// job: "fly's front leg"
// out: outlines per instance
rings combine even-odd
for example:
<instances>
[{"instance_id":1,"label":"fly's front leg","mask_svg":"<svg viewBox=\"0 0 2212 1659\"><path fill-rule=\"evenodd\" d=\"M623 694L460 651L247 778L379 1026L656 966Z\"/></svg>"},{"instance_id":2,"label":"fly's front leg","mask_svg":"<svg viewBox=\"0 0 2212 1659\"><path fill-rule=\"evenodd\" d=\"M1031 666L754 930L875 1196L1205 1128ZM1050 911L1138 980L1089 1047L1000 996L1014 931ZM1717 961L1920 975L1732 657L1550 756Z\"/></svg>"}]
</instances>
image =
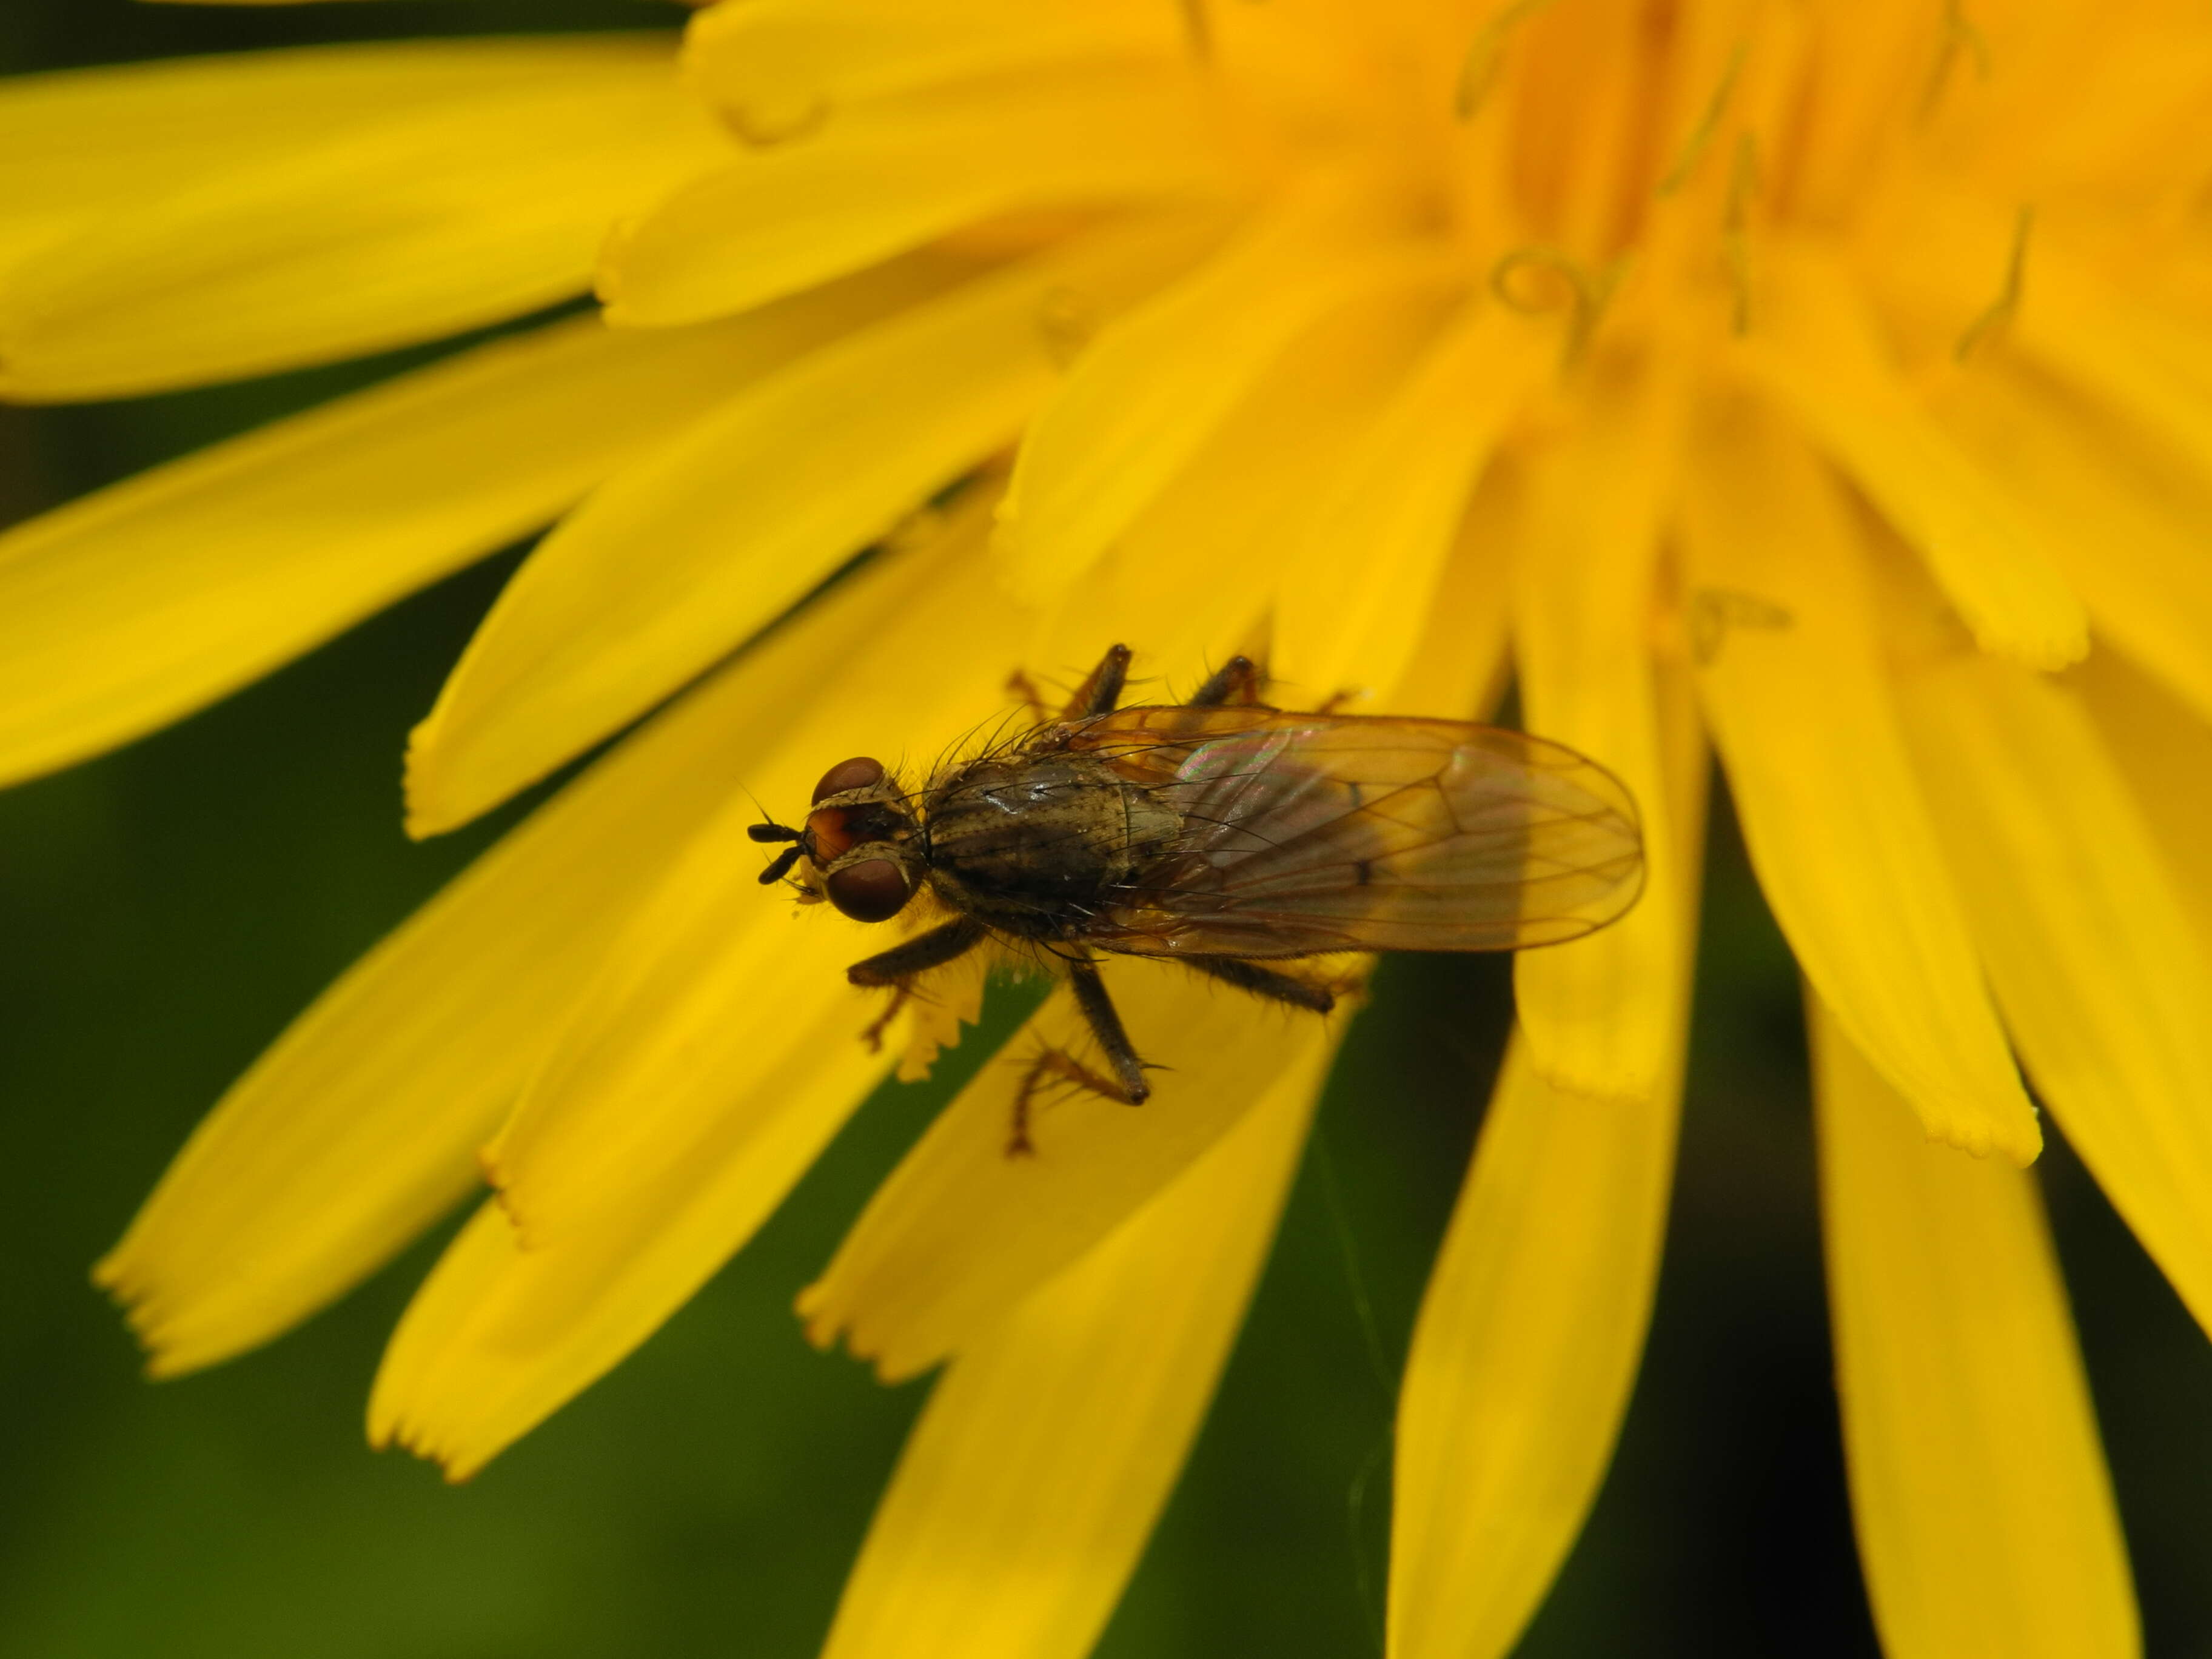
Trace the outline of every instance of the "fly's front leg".
<instances>
[{"instance_id":1,"label":"fly's front leg","mask_svg":"<svg viewBox=\"0 0 2212 1659\"><path fill-rule=\"evenodd\" d=\"M1035 1150L1029 1133L1032 1097L1046 1079L1060 1079L1131 1106L1143 1103L1151 1096L1142 1062L1130 1042L1095 965L1085 957L1070 963L1070 976L1077 1004L1110 1066L1111 1076L1101 1075L1060 1050L1047 1049L1036 1055L1016 1094L1007 1151L1010 1157L1030 1155Z\"/></svg>"},{"instance_id":2,"label":"fly's front leg","mask_svg":"<svg viewBox=\"0 0 2212 1659\"><path fill-rule=\"evenodd\" d=\"M981 943L987 932L981 923L963 916L905 940L897 946L851 965L848 970L848 981L859 988L893 987L921 973L951 962Z\"/></svg>"},{"instance_id":3,"label":"fly's front leg","mask_svg":"<svg viewBox=\"0 0 2212 1659\"><path fill-rule=\"evenodd\" d=\"M871 988L890 987L895 994L890 1006L862 1035L872 1051L879 1051L884 1030L910 995L910 981L919 975L954 960L981 942L987 932L981 924L963 916L909 939L898 945L848 967L848 981L855 986Z\"/></svg>"},{"instance_id":4,"label":"fly's front leg","mask_svg":"<svg viewBox=\"0 0 2212 1659\"><path fill-rule=\"evenodd\" d=\"M864 1029L860 1035L871 1054L881 1053L885 1032L910 999L913 993L906 983L894 986L890 1000L880 1014Z\"/></svg>"},{"instance_id":5,"label":"fly's front leg","mask_svg":"<svg viewBox=\"0 0 2212 1659\"><path fill-rule=\"evenodd\" d=\"M1189 697L1188 707L1257 706L1267 678L1249 657L1239 654L1229 659Z\"/></svg>"},{"instance_id":6,"label":"fly's front leg","mask_svg":"<svg viewBox=\"0 0 2212 1659\"><path fill-rule=\"evenodd\" d=\"M1025 671L1018 668L1009 676L1006 690L1023 701L1035 725L1043 725L1052 717L1035 681Z\"/></svg>"}]
</instances>

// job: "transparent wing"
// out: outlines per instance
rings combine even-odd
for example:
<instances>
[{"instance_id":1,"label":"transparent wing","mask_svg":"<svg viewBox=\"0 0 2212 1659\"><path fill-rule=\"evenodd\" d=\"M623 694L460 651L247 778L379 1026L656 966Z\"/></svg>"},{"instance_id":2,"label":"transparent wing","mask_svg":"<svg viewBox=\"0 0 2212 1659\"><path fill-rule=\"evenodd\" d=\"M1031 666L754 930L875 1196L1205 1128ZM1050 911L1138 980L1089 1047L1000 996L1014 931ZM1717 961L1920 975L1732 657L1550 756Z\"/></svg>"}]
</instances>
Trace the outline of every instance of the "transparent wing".
<instances>
[{"instance_id":1,"label":"transparent wing","mask_svg":"<svg viewBox=\"0 0 2212 1659\"><path fill-rule=\"evenodd\" d=\"M1474 951L1516 949L1571 940L1619 918L1641 891L1643 860L1636 805L1624 786L1606 769L1565 746L1522 733L1450 720L1306 714L1252 708L1153 708L1124 710L1079 726L1071 745L1100 755L1182 817L1182 836L1085 931L1090 943L1126 953L1278 957L1335 951Z\"/></svg>"}]
</instances>

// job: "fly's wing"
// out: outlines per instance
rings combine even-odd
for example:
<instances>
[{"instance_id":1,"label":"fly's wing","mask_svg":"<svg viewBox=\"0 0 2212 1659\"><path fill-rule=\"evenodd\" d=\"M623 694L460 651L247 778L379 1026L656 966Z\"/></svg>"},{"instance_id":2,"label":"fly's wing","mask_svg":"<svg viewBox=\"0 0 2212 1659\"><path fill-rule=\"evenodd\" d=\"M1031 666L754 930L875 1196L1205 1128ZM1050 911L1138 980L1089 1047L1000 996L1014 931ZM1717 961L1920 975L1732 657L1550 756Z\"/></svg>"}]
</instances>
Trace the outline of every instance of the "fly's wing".
<instances>
[{"instance_id":1,"label":"fly's wing","mask_svg":"<svg viewBox=\"0 0 2212 1659\"><path fill-rule=\"evenodd\" d=\"M1249 708L1156 708L1124 710L1073 727L1069 744L1097 754L1182 817L1182 834L1085 928L1085 939L1107 950L1139 954L1279 957L1337 951L1475 951L1514 949L1571 940L1619 918L1638 896L1644 864L1635 805L1623 785L1601 767L1562 745L1525 734L1456 721L1384 717L1330 717Z\"/></svg>"}]
</instances>

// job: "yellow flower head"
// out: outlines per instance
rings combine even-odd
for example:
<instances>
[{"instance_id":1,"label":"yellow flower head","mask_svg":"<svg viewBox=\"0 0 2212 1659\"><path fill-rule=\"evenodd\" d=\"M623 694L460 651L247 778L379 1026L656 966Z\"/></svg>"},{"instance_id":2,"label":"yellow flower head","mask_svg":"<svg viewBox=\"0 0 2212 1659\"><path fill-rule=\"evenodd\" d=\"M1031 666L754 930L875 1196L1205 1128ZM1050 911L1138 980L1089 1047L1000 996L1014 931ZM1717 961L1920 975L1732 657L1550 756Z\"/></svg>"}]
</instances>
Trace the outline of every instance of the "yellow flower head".
<instances>
[{"instance_id":1,"label":"yellow flower head","mask_svg":"<svg viewBox=\"0 0 2212 1659\"><path fill-rule=\"evenodd\" d=\"M1813 1007L1832 1301L1863 1560L1892 1653L2118 1654L2136 1639L2129 1577L2063 1300L2025 1164L2042 1141L2014 1058L2187 1304L2212 1320L2212 801L2172 781L2212 775L2212 310L2202 112L2212 105L2212 16L2171 0L733 0L698 12L681 46L617 36L303 51L27 81L0 102L0 388L27 399L120 396L351 356L530 314L595 286L602 311L543 322L77 502L0 541L0 769L58 766L195 708L416 586L551 520L413 737L406 801L418 834L458 825L651 716L318 1002L223 1101L101 1268L165 1374L264 1341L361 1278L489 1176L495 1188L416 1298L375 1383L371 1427L468 1474L616 1363L748 1239L881 1073L842 967L871 948L857 926L763 898L748 790L787 817L841 756L938 749L1002 708L1010 670L1075 667L1121 638L1161 677L1263 651L1287 698L1468 716L1513 678L1525 725L1604 761L1641 804L1651 886L1625 922L1516 963L1520 1029L1413 1342L1398 1429L1389 1644L1408 1659L1510 1649L1581 1525L1618 1428L1648 1319L1674 1142L1710 737ZM1143 1111L1081 1098L1053 1108L1044 1157L1003 1157L1012 1072L987 1067L884 1187L801 1309L893 1377L949 1361L854 1576L830 1651L1080 1654L1103 1625L1191 1438L1261 1257L1334 1035L1137 963L1113 983L1161 1083ZM1024 1042L1073 1040L1075 1013L1054 1000Z\"/></svg>"}]
</instances>

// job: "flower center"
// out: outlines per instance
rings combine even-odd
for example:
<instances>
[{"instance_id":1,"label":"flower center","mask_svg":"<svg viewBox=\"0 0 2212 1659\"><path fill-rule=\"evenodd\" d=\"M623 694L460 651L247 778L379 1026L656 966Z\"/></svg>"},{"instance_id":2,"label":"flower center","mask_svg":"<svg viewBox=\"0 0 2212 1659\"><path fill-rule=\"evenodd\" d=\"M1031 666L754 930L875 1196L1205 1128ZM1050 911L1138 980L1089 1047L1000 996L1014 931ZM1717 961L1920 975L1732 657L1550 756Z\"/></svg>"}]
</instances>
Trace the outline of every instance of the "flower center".
<instances>
[{"instance_id":1,"label":"flower center","mask_svg":"<svg viewBox=\"0 0 2212 1659\"><path fill-rule=\"evenodd\" d=\"M1987 71L1987 48L1954 0L1881 25L1808 9L1701 0L1486 0L1480 4L1378 0L1182 0L1200 70L1218 86L1238 139L1260 169L1282 178L1331 169L1355 179L1364 199L1397 234L1439 241L1511 306L1565 312L1584 334L1633 286L1679 309L1694 297L1716 325L1741 331L1748 307L1749 248L1762 226L1783 221L1825 234L1847 226L1901 160L1917 165L1962 84Z\"/></svg>"}]
</instances>

